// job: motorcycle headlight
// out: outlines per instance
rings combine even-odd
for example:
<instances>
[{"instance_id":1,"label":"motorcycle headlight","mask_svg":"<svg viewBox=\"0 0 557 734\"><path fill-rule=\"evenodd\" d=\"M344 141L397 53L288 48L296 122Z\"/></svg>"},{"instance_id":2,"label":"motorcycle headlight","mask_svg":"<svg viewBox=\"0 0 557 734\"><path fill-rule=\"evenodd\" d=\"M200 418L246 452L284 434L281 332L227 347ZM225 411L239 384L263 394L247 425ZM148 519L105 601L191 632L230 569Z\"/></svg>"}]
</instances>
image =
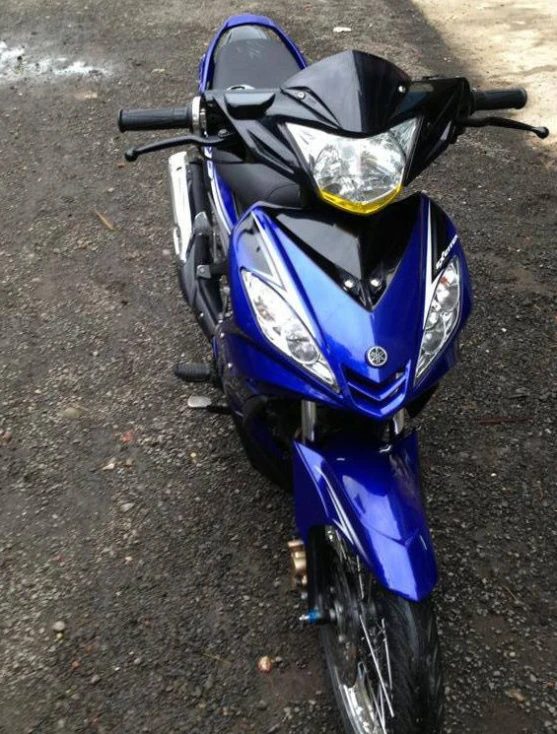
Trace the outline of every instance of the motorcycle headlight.
<instances>
[{"instance_id":1,"label":"motorcycle headlight","mask_svg":"<svg viewBox=\"0 0 557 734\"><path fill-rule=\"evenodd\" d=\"M415 381L417 383L447 343L457 324L459 316L461 291L460 284L460 273L458 259L454 258L446 267L439 279L434 293L425 324L416 371Z\"/></svg>"},{"instance_id":2,"label":"motorcycle headlight","mask_svg":"<svg viewBox=\"0 0 557 734\"><path fill-rule=\"evenodd\" d=\"M418 128L418 119L414 118L402 123L381 134L366 138L349 138L293 123L287 123L287 128L292 136L313 177L321 198L339 208L358 214L370 214L386 206L400 193L405 169L412 152Z\"/></svg>"},{"instance_id":3,"label":"motorcycle headlight","mask_svg":"<svg viewBox=\"0 0 557 734\"><path fill-rule=\"evenodd\" d=\"M264 336L280 351L303 367L316 377L337 391L338 385L335 377L327 361L307 328L299 317L275 289L249 271L244 269L242 273L243 282L258 324Z\"/></svg>"}]
</instances>

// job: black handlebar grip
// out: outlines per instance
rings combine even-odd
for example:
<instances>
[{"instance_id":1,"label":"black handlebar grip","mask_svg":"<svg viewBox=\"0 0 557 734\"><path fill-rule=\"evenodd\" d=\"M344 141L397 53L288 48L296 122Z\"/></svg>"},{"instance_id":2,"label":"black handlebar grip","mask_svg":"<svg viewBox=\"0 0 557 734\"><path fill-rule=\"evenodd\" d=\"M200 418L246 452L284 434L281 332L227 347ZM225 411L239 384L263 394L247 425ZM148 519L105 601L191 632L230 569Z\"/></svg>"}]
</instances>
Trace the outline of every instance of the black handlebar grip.
<instances>
[{"instance_id":1,"label":"black handlebar grip","mask_svg":"<svg viewBox=\"0 0 557 734\"><path fill-rule=\"evenodd\" d=\"M143 130L181 129L185 128L190 129L192 123L191 104L185 107L150 109L120 110L118 117L118 127L121 132Z\"/></svg>"},{"instance_id":2,"label":"black handlebar grip","mask_svg":"<svg viewBox=\"0 0 557 734\"><path fill-rule=\"evenodd\" d=\"M521 109L526 105L528 97L525 88L508 88L510 89L490 90L472 90L472 103L473 111L484 111L514 109Z\"/></svg>"}]
</instances>

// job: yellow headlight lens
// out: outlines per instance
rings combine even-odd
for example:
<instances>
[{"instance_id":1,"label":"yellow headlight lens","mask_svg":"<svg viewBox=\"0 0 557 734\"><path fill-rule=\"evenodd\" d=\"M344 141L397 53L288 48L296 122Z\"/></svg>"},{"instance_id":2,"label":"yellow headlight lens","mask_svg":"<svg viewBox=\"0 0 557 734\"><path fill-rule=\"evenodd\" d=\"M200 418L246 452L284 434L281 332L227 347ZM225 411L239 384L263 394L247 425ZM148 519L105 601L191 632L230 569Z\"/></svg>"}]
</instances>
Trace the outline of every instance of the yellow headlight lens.
<instances>
[{"instance_id":1,"label":"yellow headlight lens","mask_svg":"<svg viewBox=\"0 0 557 734\"><path fill-rule=\"evenodd\" d=\"M361 203L348 200L319 188L319 194L321 198L334 206L338 208L355 214L366 215L374 213L385 207L395 199L399 195L403 188L401 182L393 191L374 201L367 203Z\"/></svg>"}]
</instances>

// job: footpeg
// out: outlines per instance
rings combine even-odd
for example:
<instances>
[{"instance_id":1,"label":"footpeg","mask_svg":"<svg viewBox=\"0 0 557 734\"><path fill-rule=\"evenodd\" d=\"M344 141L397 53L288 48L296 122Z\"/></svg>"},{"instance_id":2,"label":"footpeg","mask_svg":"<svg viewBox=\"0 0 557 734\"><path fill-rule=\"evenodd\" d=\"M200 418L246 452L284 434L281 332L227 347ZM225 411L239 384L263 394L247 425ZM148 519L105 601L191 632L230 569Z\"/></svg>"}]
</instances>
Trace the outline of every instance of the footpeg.
<instances>
[{"instance_id":1,"label":"footpeg","mask_svg":"<svg viewBox=\"0 0 557 734\"><path fill-rule=\"evenodd\" d=\"M232 411L227 405L212 404L212 400L208 396L198 395L191 395L188 399L187 404L190 409L203 409L212 414L225 415L231 415Z\"/></svg>"},{"instance_id":2,"label":"footpeg","mask_svg":"<svg viewBox=\"0 0 557 734\"><path fill-rule=\"evenodd\" d=\"M215 377L213 369L211 365L200 363L186 363L175 365L174 373L177 377L185 382L213 382Z\"/></svg>"}]
</instances>

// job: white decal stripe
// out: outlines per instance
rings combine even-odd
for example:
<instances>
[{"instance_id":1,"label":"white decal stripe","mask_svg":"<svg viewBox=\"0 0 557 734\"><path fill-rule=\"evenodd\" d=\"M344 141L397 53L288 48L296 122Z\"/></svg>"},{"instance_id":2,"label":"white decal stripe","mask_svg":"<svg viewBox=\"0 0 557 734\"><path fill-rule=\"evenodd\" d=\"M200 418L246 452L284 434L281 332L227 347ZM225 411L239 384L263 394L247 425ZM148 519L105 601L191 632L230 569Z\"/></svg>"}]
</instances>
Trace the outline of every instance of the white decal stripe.
<instances>
[{"instance_id":1,"label":"white decal stripe","mask_svg":"<svg viewBox=\"0 0 557 734\"><path fill-rule=\"evenodd\" d=\"M432 210L431 203L428 204L428 210L427 250L426 265L426 272L425 274L426 282L423 323L423 328L425 326L433 298L441 273L432 279L432 275L434 271L432 233Z\"/></svg>"}]
</instances>

